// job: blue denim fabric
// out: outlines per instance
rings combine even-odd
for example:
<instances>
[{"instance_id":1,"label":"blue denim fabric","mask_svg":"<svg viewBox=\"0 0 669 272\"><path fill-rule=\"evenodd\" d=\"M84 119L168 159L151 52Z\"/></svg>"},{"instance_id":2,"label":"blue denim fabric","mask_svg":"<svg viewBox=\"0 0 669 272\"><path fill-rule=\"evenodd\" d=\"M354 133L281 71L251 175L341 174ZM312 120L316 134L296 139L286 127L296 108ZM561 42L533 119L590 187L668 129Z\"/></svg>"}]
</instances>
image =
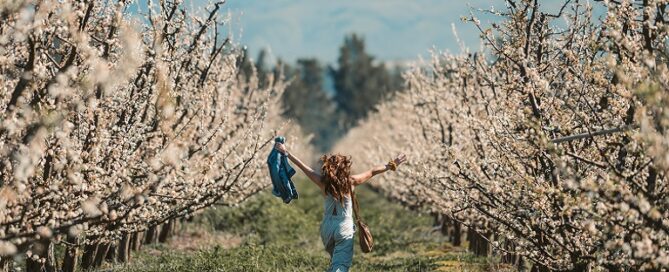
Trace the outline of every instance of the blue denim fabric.
<instances>
[{"instance_id":1,"label":"blue denim fabric","mask_svg":"<svg viewBox=\"0 0 669 272\"><path fill-rule=\"evenodd\" d=\"M272 194L279 197L287 204L292 200L298 198L298 194L295 186L291 179L296 172L289 164L287 156L274 149L273 148L268 157L267 162L273 186ZM275 142L280 143L285 143L285 138L281 136L275 137Z\"/></svg>"}]
</instances>

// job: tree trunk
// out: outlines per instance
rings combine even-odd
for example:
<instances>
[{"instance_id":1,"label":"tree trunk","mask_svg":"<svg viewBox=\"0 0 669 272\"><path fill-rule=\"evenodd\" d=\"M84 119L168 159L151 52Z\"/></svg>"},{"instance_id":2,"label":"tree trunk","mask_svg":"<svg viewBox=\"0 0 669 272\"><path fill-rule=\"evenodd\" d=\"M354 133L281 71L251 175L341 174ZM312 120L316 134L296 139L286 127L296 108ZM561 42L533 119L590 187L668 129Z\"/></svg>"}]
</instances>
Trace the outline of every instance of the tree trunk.
<instances>
[{"instance_id":1,"label":"tree trunk","mask_svg":"<svg viewBox=\"0 0 669 272\"><path fill-rule=\"evenodd\" d=\"M118 256L117 260L121 263L125 263L129 261L130 257L130 241L132 240L136 240L136 235L137 233L131 235L127 233L123 235L118 247L119 247ZM141 244L140 240L135 243Z\"/></svg>"},{"instance_id":2,"label":"tree trunk","mask_svg":"<svg viewBox=\"0 0 669 272\"><path fill-rule=\"evenodd\" d=\"M479 248L478 250L481 256L489 256L491 251L491 245L489 241L492 240L492 234L490 233L485 233L479 236L479 238L480 243L479 244Z\"/></svg>"},{"instance_id":3,"label":"tree trunk","mask_svg":"<svg viewBox=\"0 0 669 272\"><path fill-rule=\"evenodd\" d=\"M0 272L8 272L12 271L13 260L12 257L6 256L8 257L4 257L0 258Z\"/></svg>"},{"instance_id":4,"label":"tree trunk","mask_svg":"<svg viewBox=\"0 0 669 272\"><path fill-rule=\"evenodd\" d=\"M172 235L174 224L174 219L170 219L164 224L162 226L160 234L158 238L158 242L163 243L165 243Z\"/></svg>"},{"instance_id":5,"label":"tree trunk","mask_svg":"<svg viewBox=\"0 0 669 272\"><path fill-rule=\"evenodd\" d=\"M521 267L523 266L522 262L522 258L520 255L512 253L516 251L516 248L514 244L514 243L508 240L505 240L504 244L504 248L507 252L502 253L501 260L502 264L503 263L511 264L518 268L518 271L521 271Z\"/></svg>"},{"instance_id":6,"label":"tree trunk","mask_svg":"<svg viewBox=\"0 0 669 272\"><path fill-rule=\"evenodd\" d=\"M473 253L478 256L488 256L489 251L489 244L486 238L490 239L490 235L486 234L485 233L485 237L478 233L470 227L467 236L468 241L469 239L469 250Z\"/></svg>"},{"instance_id":7,"label":"tree trunk","mask_svg":"<svg viewBox=\"0 0 669 272\"><path fill-rule=\"evenodd\" d=\"M172 236L176 234L176 233L180 233L182 229L182 221L177 219L175 219L173 223L172 230Z\"/></svg>"},{"instance_id":8,"label":"tree trunk","mask_svg":"<svg viewBox=\"0 0 669 272\"><path fill-rule=\"evenodd\" d=\"M586 262L579 262L575 264L574 265L574 269L573 267L572 271L577 272L588 272L592 270L590 263ZM658 268L656 271L660 271ZM653 270L648 270L651 271L655 271Z\"/></svg>"},{"instance_id":9,"label":"tree trunk","mask_svg":"<svg viewBox=\"0 0 669 272\"><path fill-rule=\"evenodd\" d=\"M462 227L460 222L453 220L452 223L452 230L450 240L453 246L460 246L462 241L461 237L462 235Z\"/></svg>"},{"instance_id":10,"label":"tree trunk","mask_svg":"<svg viewBox=\"0 0 669 272\"><path fill-rule=\"evenodd\" d=\"M550 268L549 270L546 266L539 264L534 264L533 266L532 264L531 272L550 272Z\"/></svg>"},{"instance_id":11,"label":"tree trunk","mask_svg":"<svg viewBox=\"0 0 669 272\"><path fill-rule=\"evenodd\" d=\"M446 215L442 215L441 218L441 227L440 232L441 230L442 235L446 236L453 246L461 246L461 238L462 232L461 234L462 228L460 222L457 221Z\"/></svg>"},{"instance_id":12,"label":"tree trunk","mask_svg":"<svg viewBox=\"0 0 669 272\"><path fill-rule=\"evenodd\" d=\"M110 248L110 243L106 242L100 244L96 253L95 256L93 263L93 267L100 267L102 264L107 255Z\"/></svg>"},{"instance_id":13,"label":"tree trunk","mask_svg":"<svg viewBox=\"0 0 669 272\"><path fill-rule=\"evenodd\" d=\"M433 226L436 228L437 227L441 226L443 222L442 217L442 215L438 213L433 213L431 214L434 220Z\"/></svg>"},{"instance_id":14,"label":"tree trunk","mask_svg":"<svg viewBox=\"0 0 669 272\"><path fill-rule=\"evenodd\" d=\"M135 232L131 234L130 235L129 248L132 250L136 250L135 248L137 244L137 240L139 235L139 232ZM119 243L119 251L121 246Z\"/></svg>"},{"instance_id":15,"label":"tree trunk","mask_svg":"<svg viewBox=\"0 0 669 272\"><path fill-rule=\"evenodd\" d=\"M43 266L40 262L35 260L31 257L26 257L26 271L29 272L42 272L43 270Z\"/></svg>"},{"instance_id":16,"label":"tree trunk","mask_svg":"<svg viewBox=\"0 0 669 272\"><path fill-rule=\"evenodd\" d=\"M523 272L527 271L526 263L523 257L522 256L518 256L518 261L516 265L516 268L518 272Z\"/></svg>"},{"instance_id":17,"label":"tree trunk","mask_svg":"<svg viewBox=\"0 0 669 272\"><path fill-rule=\"evenodd\" d=\"M112 263L116 261L118 249L118 242L116 241L110 244L109 252L108 250L106 257L105 255L105 261Z\"/></svg>"},{"instance_id":18,"label":"tree trunk","mask_svg":"<svg viewBox=\"0 0 669 272\"><path fill-rule=\"evenodd\" d=\"M45 267L47 272L56 272L60 271L58 268L54 250L54 245L50 241L47 249L47 253Z\"/></svg>"},{"instance_id":19,"label":"tree trunk","mask_svg":"<svg viewBox=\"0 0 669 272\"><path fill-rule=\"evenodd\" d=\"M74 246L67 246L63 262L62 268L63 272L75 272L78 265L78 255L79 251L78 240L76 237L70 237L68 236L67 240L66 240L68 244L72 244Z\"/></svg>"},{"instance_id":20,"label":"tree trunk","mask_svg":"<svg viewBox=\"0 0 669 272\"><path fill-rule=\"evenodd\" d=\"M38 272L46 271L47 272L51 272L56 270L53 250L53 246L51 242L47 240L41 240L32 244L30 249L33 253L31 257L26 257L26 271L31 272L33 271ZM36 255L38 258L37 260L33 259ZM42 262L38 259L44 259L44 262Z\"/></svg>"},{"instance_id":21,"label":"tree trunk","mask_svg":"<svg viewBox=\"0 0 669 272\"><path fill-rule=\"evenodd\" d=\"M157 226L152 226L150 227L149 227L145 234L145 236L144 243L148 245L154 243L156 239Z\"/></svg>"},{"instance_id":22,"label":"tree trunk","mask_svg":"<svg viewBox=\"0 0 669 272\"><path fill-rule=\"evenodd\" d=\"M98 243L94 243L96 244L86 245L84 248L84 250L82 258L82 263L81 265L82 269L87 270L91 269L93 267L95 258L98 248Z\"/></svg>"},{"instance_id":23,"label":"tree trunk","mask_svg":"<svg viewBox=\"0 0 669 272\"><path fill-rule=\"evenodd\" d=\"M449 235L449 225L450 221L447 216L442 216L441 219L440 225L440 230L441 234L448 237ZM450 238L449 239L450 241Z\"/></svg>"},{"instance_id":24,"label":"tree trunk","mask_svg":"<svg viewBox=\"0 0 669 272\"><path fill-rule=\"evenodd\" d=\"M141 232L137 232L133 233L131 242L132 242L131 250L137 251L141 250L142 242L144 237L144 233L142 230Z\"/></svg>"}]
</instances>

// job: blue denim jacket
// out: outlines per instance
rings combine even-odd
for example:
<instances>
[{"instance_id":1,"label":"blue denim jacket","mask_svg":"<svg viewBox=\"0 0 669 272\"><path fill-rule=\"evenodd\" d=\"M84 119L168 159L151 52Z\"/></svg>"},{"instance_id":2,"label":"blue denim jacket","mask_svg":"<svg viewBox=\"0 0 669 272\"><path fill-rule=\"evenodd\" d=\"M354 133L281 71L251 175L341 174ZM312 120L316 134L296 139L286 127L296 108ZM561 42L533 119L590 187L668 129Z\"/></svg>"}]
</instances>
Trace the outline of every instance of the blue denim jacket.
<instances>
[{"instance_id":1,"label":"blue denim jacket","mask_svg":"<svg viewBox=\"0 0 669 272\"><path fill-rule=\"evenodd\" d=\"M272 194L280 198L287 204L293 199L298 199L298 194L294 184L291 179L296 172L289 164L287 156L274 149L272 149L267 160L268 167L269 167L270 176L273 186ZM285 138L281 136L275 137L275 142L281 143L285 143Z\"/></svg>"}]
</instances>

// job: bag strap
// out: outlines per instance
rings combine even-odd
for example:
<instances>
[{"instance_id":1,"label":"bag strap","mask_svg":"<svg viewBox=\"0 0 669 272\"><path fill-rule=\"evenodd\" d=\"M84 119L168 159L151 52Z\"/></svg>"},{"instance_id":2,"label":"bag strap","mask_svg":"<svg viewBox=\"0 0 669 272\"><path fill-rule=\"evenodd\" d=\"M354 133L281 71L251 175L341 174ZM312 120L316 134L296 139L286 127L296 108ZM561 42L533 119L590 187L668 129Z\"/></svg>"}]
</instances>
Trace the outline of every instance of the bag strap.
<instances>
[{"instance_id":1,"label":"bag strap","mask_svg":"<svg viewBox=\"0 0 669 272\"><path fill-rule=\"evenodd\" d=\"M354 190L354 186L351 186L351 191L350 193L352 201L353 210L356 223L357 223L361 221L359 213L359 205L357 200L355 196Z\"/></svg>"}]
</instances>

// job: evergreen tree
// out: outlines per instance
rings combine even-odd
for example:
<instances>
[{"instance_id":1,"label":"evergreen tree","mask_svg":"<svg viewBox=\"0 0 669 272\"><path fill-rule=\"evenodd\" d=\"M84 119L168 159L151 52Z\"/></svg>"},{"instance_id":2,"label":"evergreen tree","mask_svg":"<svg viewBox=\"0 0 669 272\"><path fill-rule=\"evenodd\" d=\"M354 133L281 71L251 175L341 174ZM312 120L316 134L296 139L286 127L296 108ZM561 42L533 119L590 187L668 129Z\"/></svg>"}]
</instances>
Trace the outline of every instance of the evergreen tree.
<instances>
[{"instance_id":1,"label":"evergreen tree","mask_svg":"<svg viewBox=\"0 0 669 272\"><path fill-rule=\"evenodd\" d=\"M284 110L283 115L297 122L306 133L313 134L312 144L323 152L327 152L337 139L369 113L382 100L392 95L393 91L401 89L402 80L399 67L389 71L383 63L377 63L372 56L365 52L364 41L358 36L354 34L346 37L340 51L337 68L329 67L326 72L324 66L316 59L299 59L294 67L279 61L274 71L277 74L280 67L286 78L291 80L284 93L282 99ZM259 74L266 73L266 52L260 50L255 66ZM334 84L335 92L333 98L324 90L325 76L330 76ZM247 64L251 65L250 61L246 60Z\"/></svg>"},{"instance_id":2,"label":"evergreen tree","mask_svg":"<svg viewBox=\"0 0 669 272\"><path fill-rule=\"evenodd\" d=\"M338 118L336 116L335 105L332 100L323 90L324 74L324 69L317 59L300 59L297 63L297 67L293 68L287 65L282 65L287 78L292 79L291 83L287 87L282 98L284 107L284 116L288 117L298 122L306 132L314 134L313 144L322 151L327 151L338 137L340 134L336 124Z\"/></svg>"},{"instance_id":3,"label":"evergreen tree","mask_svg":"<svg viewBox=\"0 0 669 272\"><path fill-rule=\"evenodd\" d=\"M252 59L248 56L250 55L247 49L243 47L242 52L239 57L238 55L237 62L237 66L240 67L238 76L241 76L243 80L247 80L254 77L253 72L257 73L257 78L259 82L259 88L265 88L269 82L267 77L269 72L272 72L268 68L267 61L267 57L268 53L265 49L261 49L258 54L258 56L254 63Z\"/></svg>"},{"instance_id":4,"label":"evergreen tree","mask_svg":"<svg viewBox=\"0 0 669 272\"><path fill-rule=\"evenodd\" d=\"M247 80L252 74L253 69L254 65L251 60L250 61L249 54L247 48L243 47L241 54L240 53L237 57L236 62L237 67L240 67L238 71L238 76L242 76L244 80Z\"/></svg>"},{"instance_id":5,"label":"evergreen tree","mask_svg":"<svg viewBox=\"0 0 669 272\"><path fill-rule=\"evenodd\" d=\"M267 67L267 62L268 54L266 50L265 49L261 49L258 54L258 56L255 63L255 67L258 74L259 86L261 88L265 88L268 84L268 73L270 72Z\"/></svg>"},{"instance_id":6,"label":"evergreen tree","mask_svg":"<svg viewBox=\"0 0 669 272\"><path fill-rule=\"evenodd\" d=\"M376 64L374 58L365 51L364 39L355 34L345 37L343 45L340 48L340 54L336 68L330 67L329 72L333 79L336 92L334 99L337 104L337 108L344 118L343 123L344 129L348 129L355 125L357 121L367 116L381 100L388 96L397 89L397 80L388 71L383 64Z\"/></svg>"}]
</instances>

